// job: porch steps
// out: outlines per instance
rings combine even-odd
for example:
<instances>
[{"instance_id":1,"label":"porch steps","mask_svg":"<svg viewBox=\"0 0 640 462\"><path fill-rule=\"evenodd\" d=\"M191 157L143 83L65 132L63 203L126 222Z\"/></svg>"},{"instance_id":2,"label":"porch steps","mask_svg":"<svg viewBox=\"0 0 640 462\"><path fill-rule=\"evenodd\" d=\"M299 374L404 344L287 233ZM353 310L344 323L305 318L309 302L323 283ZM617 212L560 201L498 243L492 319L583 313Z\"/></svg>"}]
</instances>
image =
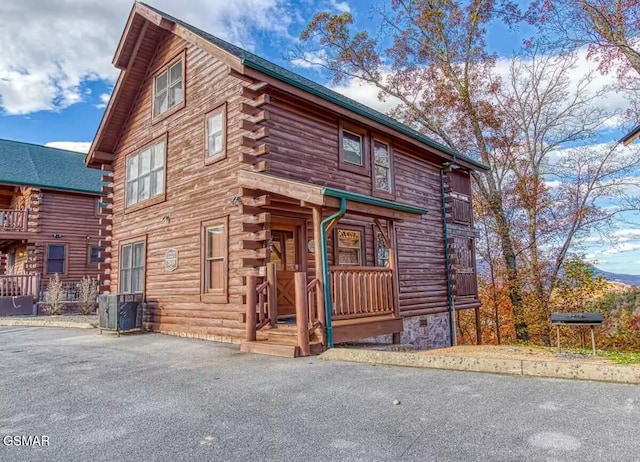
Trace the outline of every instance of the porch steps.
<instances>
[{"instance_id":1,"label":"porch steps","mask_svg":"<svg viewBox=\"0 0 640 462\"><path fill-rule=\"evenodd\" d=\"M258 340L251 342L243 342L241 346L241 351L276 356L293 358L301 356L299 347L297 345L297 334L295 325L284 325L280 324L277 328L266 329L258 332ZM323 346L314 332L310 340L310 351L311 355L317 355L323 352Z\"/></svg>"}]
</instances>

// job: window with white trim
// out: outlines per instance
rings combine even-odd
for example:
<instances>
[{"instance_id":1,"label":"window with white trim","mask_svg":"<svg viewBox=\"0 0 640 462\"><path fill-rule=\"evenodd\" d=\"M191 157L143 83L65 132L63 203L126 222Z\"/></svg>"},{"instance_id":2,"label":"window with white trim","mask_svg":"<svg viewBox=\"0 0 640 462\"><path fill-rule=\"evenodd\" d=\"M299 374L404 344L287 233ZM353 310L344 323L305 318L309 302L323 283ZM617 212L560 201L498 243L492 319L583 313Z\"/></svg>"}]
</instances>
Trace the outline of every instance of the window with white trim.
<instances>
[{"instance_id":1,"label":"window with white trim","mask_svg":"<svg viewBox=\"0 0 640 462\"><path fill-rule=\"evenodd\" d=\"M225 105L207 114L206 127L206 161L211 162L225 157L225 127L226 123L225 110Z\"/></svg>"},{"instance_id":2,"label":"window with white trim","mask_svg":"<svg viewBox=\"0 0 640 462\"><path fill-rule=\"evenodd\" d=\"M130 206L160 195L164 193L164 189L166 146L166 141L163 139L158 142L146 148L137 154L127 157L126 164L126 207Z\"/></svg>"},{"instance_id":3,"label":"window with white trim","mask_svg":"<svg viewBox=\"0 0 640 462\"><path fill-rule=\"evenodd\" d=\"M120 280L119 284L121 293L143 293L144 276L145 246L144 240L127 244L121 246L120 261Z\"/></svg>"},{"instance_id":4,"label":"window with white trim","mask_svg":"<svg viewBox=\"0 0 640 462\"><path fill-rule=\"evenodd\" d=\"M179 59L165 70L157 75L154 82L154 105L153 113L154 117L160 116L173 107L181 103L184 99L183 60Z\"/></svg>"},{"instance_id":5,"label":"window with white trim","mask_svg":"<svg viewBox=\"0 0 640 462\"><path fill-rule=\"evenodd\" d=\"M225 224L217 224L213 226L207 226L205 232L205 291L208 293L217 293L221 294L226 292L226 281L227 277L226 264L226 259L227 249Z\"/></svg>"}]
</instances>

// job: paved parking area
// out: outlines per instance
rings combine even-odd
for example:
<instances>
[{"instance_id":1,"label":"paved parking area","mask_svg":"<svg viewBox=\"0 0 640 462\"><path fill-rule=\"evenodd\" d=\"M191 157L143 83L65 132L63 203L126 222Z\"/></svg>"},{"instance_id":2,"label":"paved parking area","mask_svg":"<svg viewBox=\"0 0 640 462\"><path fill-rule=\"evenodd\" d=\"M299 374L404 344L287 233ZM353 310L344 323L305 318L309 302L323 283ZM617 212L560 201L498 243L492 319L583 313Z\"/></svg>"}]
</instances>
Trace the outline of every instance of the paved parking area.
<instances>
[{"instance_id":1,"label":"paved parking area","mask_svg":"<svg viewBox=\"0 0 640 462\"><path fill-rule=\"evenodd\" d=\"M116 337L107 333L99 337L95 330L9 327L0 328L0 461L227 461L268 460L385 461L408 460L433 461L617 461L638 459L638 427L640 420L640 386L518 377L321 361L316 358L291 360L238 353L236 347L195 340L150 334ZM7 435L48 435L50 445L43 447L6 446Z\"/></svg>"}]
</instances>

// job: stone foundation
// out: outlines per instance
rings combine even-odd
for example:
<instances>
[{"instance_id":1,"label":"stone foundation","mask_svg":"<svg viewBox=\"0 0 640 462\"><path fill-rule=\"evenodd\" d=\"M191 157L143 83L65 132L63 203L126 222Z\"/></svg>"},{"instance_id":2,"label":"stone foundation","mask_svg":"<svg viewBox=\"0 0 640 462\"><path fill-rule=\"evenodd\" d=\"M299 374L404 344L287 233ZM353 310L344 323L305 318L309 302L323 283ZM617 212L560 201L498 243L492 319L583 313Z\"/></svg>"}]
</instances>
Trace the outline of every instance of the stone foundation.
<instances>
[{"instance_id":1,"label":"stone foundation","mask_svg":"<svg viewBox=\"0 0 640 462\"><path fill-rule=\"evenodd\" d=\"M430 315L404 318L403 322L404 324L401 339L401 344L407 346L412 346L416 349L423 350L442 348L451 346L450 330L449 325L449 317L448 313L442 313ZM388 334L361 340L356 343L379 344L392 344L392 335Z\"/></svg>"},{"instance_id":2,"label":"stone foundation","mask_svg":"<svg viewBox=\"0 0 640 462\"><path fill-rule=\"evenodd\" d=\"M401 340L401 343L406 344L415 345L417 349L424 350L442 348L447 347L451 345L449 322L449 317L448 313L441 313L432 315L404 318L404 327Z\"/></svg>"}]
</instances>

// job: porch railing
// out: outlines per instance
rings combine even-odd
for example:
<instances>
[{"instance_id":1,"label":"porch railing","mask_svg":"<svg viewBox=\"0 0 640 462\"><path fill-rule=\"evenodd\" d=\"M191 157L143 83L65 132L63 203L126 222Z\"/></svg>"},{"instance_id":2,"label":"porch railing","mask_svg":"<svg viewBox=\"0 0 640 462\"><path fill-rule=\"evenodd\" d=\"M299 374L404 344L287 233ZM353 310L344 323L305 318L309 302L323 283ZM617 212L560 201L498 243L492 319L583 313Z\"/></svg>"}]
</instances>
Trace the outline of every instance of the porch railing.
<instances>
[{"instance_id":1,"label":"porch railing","mask_svg":"<svg viewBox=\"0 0 640 462\"><path fill-rule=\"evenodd\" d=\"M309 334L311 334L321 325L319 309L323 309L323 307L318 307L318 290L320 290L320 285L318 280L314 278L307 284L306 289L307 306L308 314Z\"/></svg>"},{"instance_id":2,"label":"porch railing","mask_svg":"<svg viewBox=\"0 0 640 462\"><path fill-rule=\"evenodd\" d=\"M39 285L39 275L36 274L30 275L0 275L0 296L31 296L35 299L37 297Z\"/></svg>"},{"instance_id":3,"label":"porch railing","mask_svg":"<svg viewBox=\"0 0 640 462\"><path fill-rule=\"evenodd\" d=\"M23 232L27 231L27 210L5 209L0 209L0 232Z\"/></svg>"},{"instance_id":4,"label":"porch railing","mask_svg":"<svg viewBox=\"0 0 640 462\"><path fill-rule=\"evenodd\" d=\"M393 271L389 268L369 267L331 267L330 272L330 288L333 310L333 320L367 317L374 315L385 315L394 313Z\"/></svg>"},{"instance_id":5,"label":"porch railing","mask_svg":"<svg viewBox=\"0 0 640 462\"><path fill-rule=\"evenodd\" d=\"M257 331L269 324L274 325L277 321L277 301L275 264L270 262L267 266L267 276L265 281L259 284L257 282L257 276L253 275L247 276L246 295L246 341L256 341Z\"/></svg>"}]
</instances>

